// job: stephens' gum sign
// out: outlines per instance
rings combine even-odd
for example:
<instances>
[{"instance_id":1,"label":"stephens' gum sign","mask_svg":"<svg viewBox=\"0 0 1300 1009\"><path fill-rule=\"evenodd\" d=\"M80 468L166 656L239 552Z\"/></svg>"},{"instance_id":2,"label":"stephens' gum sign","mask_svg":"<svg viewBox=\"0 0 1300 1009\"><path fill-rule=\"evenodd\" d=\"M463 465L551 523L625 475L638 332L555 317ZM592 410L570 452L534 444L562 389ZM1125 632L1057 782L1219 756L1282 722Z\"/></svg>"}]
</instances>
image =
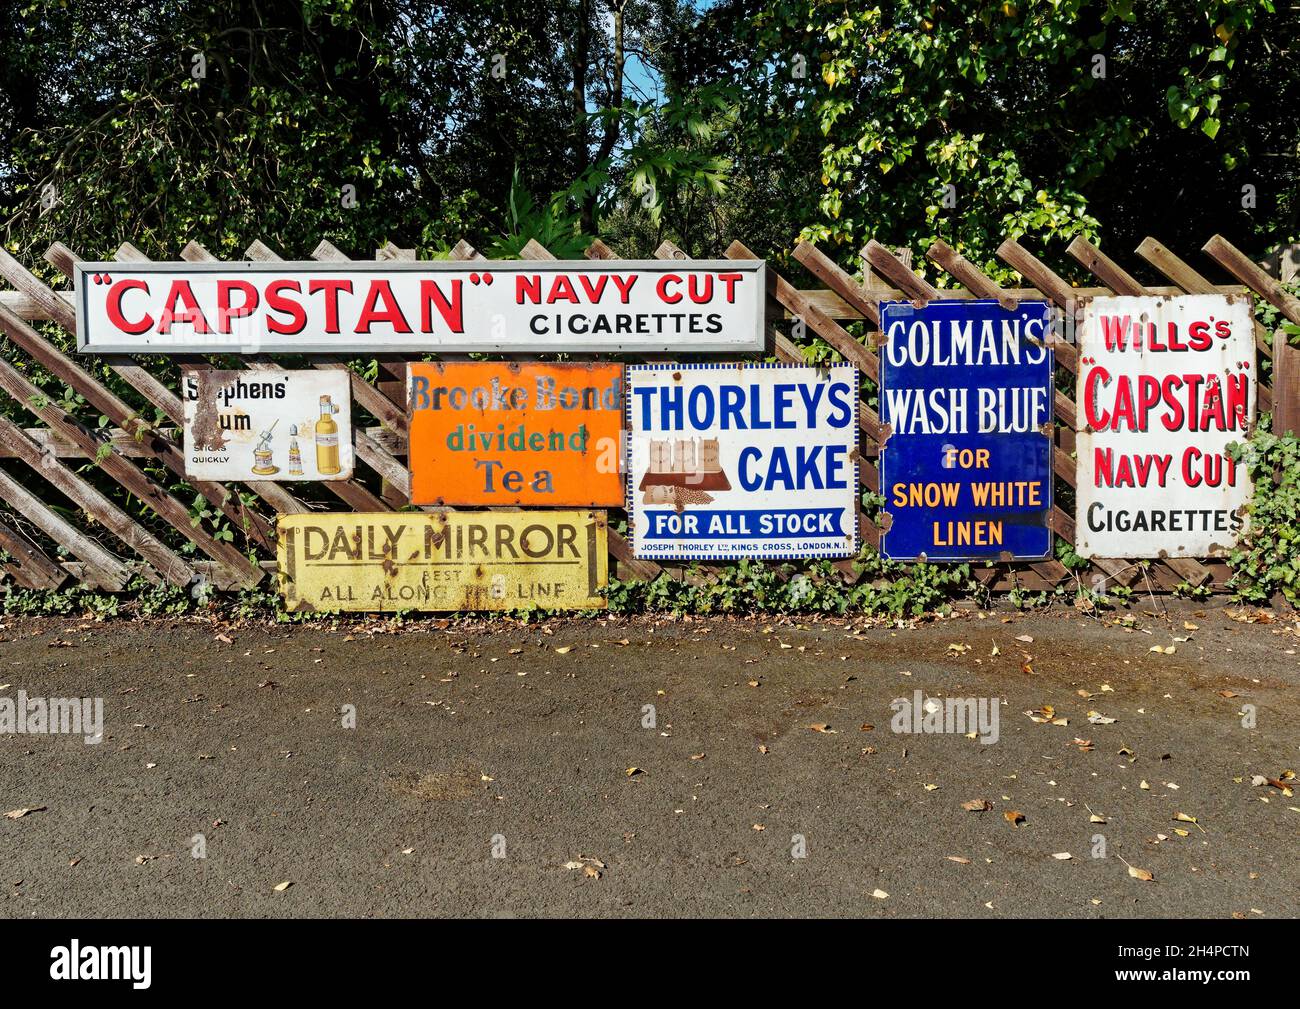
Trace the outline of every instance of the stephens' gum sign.
<instances>
[{"instance_id":1,"label":"stephens' gum sign","mask_svg":"<svg viewBox=\"0 0 1300 1009\"><path fill-rule=\"evenodd\" d=\"M381 611L429 610L604 609L608 571L606 515L599 511L555 511L520 513L458 512L440 513L378 513L281 515L278 521L279 581L288 609Z\"/></svg>"},{"instance_id":2,"label":"stephens' gum sign","mask_svg":"<svg viewBox=\"0 0 1300 1009\"><path fill-rule=\"evenodd\" d=\"M412 504L467 505L616 506L623 502L621 472L624 395L622 365L601 364L415 363L408 365L409 452L412 475Z\"/></svg>"}]
</instances>

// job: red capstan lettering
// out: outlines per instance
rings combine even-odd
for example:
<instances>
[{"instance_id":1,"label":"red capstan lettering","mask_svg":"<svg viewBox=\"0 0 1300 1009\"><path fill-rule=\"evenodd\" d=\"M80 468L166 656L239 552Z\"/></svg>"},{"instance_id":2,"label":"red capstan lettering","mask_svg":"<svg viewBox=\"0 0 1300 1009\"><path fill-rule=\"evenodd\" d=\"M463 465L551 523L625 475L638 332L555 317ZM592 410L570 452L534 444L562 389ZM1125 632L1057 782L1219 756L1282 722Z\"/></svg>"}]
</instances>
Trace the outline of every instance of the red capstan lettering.
<instances>
[{"instance_id":1,"label":"red capstan lettering","mask_svg":"<svg viewBox=\"0 0 1300 1009\"><path fill-rule=\"evenodd\" d=\"M106 312L113 325L123 332L133 335L140 335L152 328L155 321L152 316L146 313L140 320L133 322L126 319L122 310L122 298L127 291L140 290L148 294L149 290L146 280L137 278L114 281L109 290L106 300Z\"/></svg>"},{"instance_id":2,"label":"red capstan lettering","mask_svg":"<svg viewBox=\"0 0 1300 1009\"><path fill-rule=\"evenodd\" d=\"M206 319L201 311L188 281L177 280L173 281L165 302L165 306L157 328L157 333L169 333L173 324L180 323L192 325L196 334L207 334L211 332ZM178 305L182 306L178 312Z\"/></svg>"},{"instance_id":3,"label":"red capstan lettering","mask_svg":"<svg viewBox=\"0 0 1300 1009\"><path fill-rule=\"evenodd\" d=\"M305 330L307 322L307 316L304 308L297 300L285 296L284 292L290 291L301 295L301 285L296 281L285 279L278 279L268 284L266 290L266 302L268 310L267 323L268 332L283 335L297 335ZM271 312L289 315L290 321L281 323Z\"/></svg>"},{"instance_id":4,"label":"red capstan lettering","mask_svg":"<svg viewBox=\"0 0 1300 1009\"><path fill-rule=\"evenodd\" d=\"M228 335L231 331L230 319L249 317L259 306L260 298L257 288L251 283L243 280L219 280L217 284L217 318L218 332ZM236 305L231 304L231 293L238 291L242 296L241 304Z\"/></svg>"},{"instance_id":5,"label":"red capstan lettering","mask_svg":"<svg viewBox=\"0 0 1300 1009\"><path fill-rule=\"evenodd\" d=\"M1088 373L1083 386L1083 411L1088 428L1094 431L1116 431L1147 432L1155 419L1168 431L1228 431L1245 429L1249 399L1249 380L1245 372L1227 375L1188 373L1160 377L1146 374L1113 376L1104 367L1096 366ZM1113 397L1105 398L1113 387Z\"/></svg>"},{"instance_id":6,"label":"red capstan lettering","mask_svg":"<svg viewBox=\"0 0 1300 1009\"><path fill-rule=\"evenodd\" d=\"M369 335L373 324L377 322L391 324L395 333L410 334L411 329L400 308L392 291L389 280L377 280L370 284L366 299L357 327L357 332ZM383 310L378 310L377 303L382 300L384 304Z\"/></svg>"},{"instance_id":7,"label":"red capstan lettering","mask_svg":"<svg viewBox=\"0 0 1300 1009\"><path fill-rule=\"evenodd\" d=\"M353 289L351 280L327 279L310 281L308 294L325 293L326 318L324 332L337 335L340 331L338 305L340 291L351 294Z\"/></svg>"},{"instance_id":8,"label":"red capstan lettering","mask_svg":"<svg viewBox=\"0 0 1300 1009\"><path fill-rule=\"evenodd\" d=\"M425 333L433 333L432 311L435 307L451 333L464 333L462 298L463 280L455 279L450 282L451 294L449 299L435 280L424 279L420 283L421 299L421 330Z\"/></svg>"}]
</instances>

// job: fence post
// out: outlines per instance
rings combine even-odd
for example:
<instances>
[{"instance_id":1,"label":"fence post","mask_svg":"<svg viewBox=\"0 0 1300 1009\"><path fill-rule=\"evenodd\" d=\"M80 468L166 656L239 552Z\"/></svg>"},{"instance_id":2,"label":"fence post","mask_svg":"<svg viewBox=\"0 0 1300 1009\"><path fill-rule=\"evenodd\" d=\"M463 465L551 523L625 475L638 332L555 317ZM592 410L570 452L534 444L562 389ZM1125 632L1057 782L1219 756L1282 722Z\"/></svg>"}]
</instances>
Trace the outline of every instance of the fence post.
<instances>
[{"instance_id":1,"label":"fence post","mask_svg":"<svg viewBox=\"0 0 1300 1009\"><path fill-rule=\"evenodd\" d=\"M1290 433L1300 436L1300 349L1290 345L1287 333L1280 326L1273 334L1273 433L1279 435Z\"/></svg>"}]
</instances>

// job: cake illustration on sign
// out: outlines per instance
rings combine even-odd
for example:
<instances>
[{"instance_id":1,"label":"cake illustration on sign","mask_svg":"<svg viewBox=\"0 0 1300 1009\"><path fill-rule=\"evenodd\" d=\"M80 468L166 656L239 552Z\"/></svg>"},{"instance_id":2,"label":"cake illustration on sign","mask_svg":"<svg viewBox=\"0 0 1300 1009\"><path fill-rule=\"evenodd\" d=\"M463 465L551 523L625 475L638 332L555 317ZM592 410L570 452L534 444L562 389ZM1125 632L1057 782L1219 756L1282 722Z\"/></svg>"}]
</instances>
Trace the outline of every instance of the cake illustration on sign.
<instances>
[{"instance_id":1,"label":"cake illustration on sign","mask_svg":"<svg viewBox=\"0 0 1300 1009\"><path fill-rule=\"evenodd\" d=\"M645 504L671 504L679 513L688 505L708 504L715 499L707 492L731 490L731 484L721 466L718 439L685 439L655 439L650 442L650 464L639 485Z\"/></svg>"}]
</instances>

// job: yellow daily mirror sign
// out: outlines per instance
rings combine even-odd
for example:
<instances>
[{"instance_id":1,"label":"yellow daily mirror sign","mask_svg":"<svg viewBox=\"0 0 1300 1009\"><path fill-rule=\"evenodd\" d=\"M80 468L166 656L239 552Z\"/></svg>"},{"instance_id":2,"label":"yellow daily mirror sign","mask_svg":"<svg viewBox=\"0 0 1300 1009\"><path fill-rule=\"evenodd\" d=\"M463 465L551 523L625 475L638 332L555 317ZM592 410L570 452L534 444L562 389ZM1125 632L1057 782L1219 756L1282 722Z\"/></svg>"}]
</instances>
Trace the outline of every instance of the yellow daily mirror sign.
<instances>
[{"instance_id":1,"label":"yellow daily mirror sign","mask_svg":"<svg viewBox=\"0 0 1300 1009\"><path fill-rule=\"evenodd\" d=\"M604 608L608 574L607 527L605 511L556 511L517 513L492 512L312 514L282 515L278 521L278 562L280 587L289 610L430 611Z\"/></svg>"}]
</instances>

